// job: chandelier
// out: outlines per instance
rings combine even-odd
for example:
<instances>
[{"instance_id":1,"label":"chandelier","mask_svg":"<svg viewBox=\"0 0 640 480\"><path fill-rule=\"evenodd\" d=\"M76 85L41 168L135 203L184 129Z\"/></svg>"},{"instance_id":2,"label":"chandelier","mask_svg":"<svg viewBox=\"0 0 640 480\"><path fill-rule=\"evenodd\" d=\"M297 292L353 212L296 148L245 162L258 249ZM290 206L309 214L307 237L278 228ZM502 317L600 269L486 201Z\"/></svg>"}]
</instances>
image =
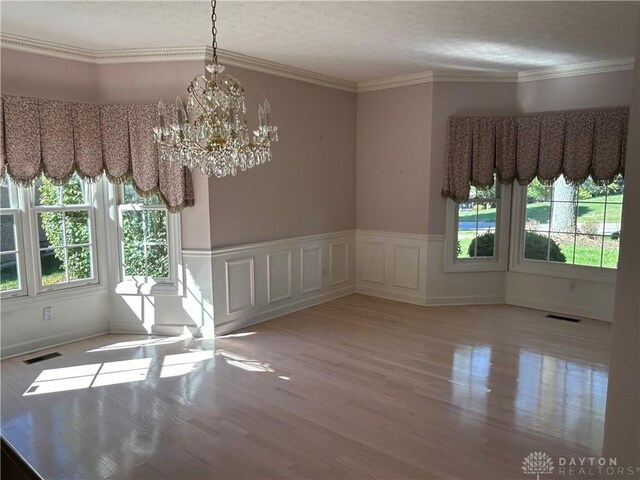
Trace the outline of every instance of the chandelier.
<instances>
[{"instance_id":1,"label":"chandelier","mask_svg":"<svg viewBox=\"0 0 640 480\"><path fill-rule=\"evenodd\" d=\"M218 63L216 33L216 0L212 0L211 7L213 62L205 67L208 76L197 75L187 87L187 97L186 106L179 95L176 99L176 115L177 123L167 125L165 105L161 99L158 103L159 122L154 131L154 137L158 145L161 160L178 163L192 170L198 168L206 176L224 177L228 175L236 176L238 170L244 171L271 160L271 143L278 141L278 128L270 123L270 106L267 100L258 109L259 127L250 134L244 115L246 112L244 90L240 82L230 75L220 76L226 68Z\"/></svg>"}]
</instances>

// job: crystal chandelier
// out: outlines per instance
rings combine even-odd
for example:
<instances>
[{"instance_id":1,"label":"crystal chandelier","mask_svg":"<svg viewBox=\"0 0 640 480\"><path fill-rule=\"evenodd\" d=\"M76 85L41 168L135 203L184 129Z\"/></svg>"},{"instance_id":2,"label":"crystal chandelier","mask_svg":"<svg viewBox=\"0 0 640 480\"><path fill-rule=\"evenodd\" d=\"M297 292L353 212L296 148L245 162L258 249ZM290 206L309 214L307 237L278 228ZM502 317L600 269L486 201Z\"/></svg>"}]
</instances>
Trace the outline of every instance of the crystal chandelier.
<instances>
[{"instance_id":1,"label":"crystal chandelier","mask_svg":"<svg viewBox=\"0 0 640 480\"><path fill-rule=\"evenodd\" d=\"M176 162L192 170L198 167L205 176L214 175L219 178L229 175L235 176L239 170L244 171L271 160L271 143L278 141L278 128L270 124L270 106L267 100L258 109L259 127L250 134L244 115L246 111L243 87L238 80L228 75L221 76L225 68L218 63L216 33L216 0L212 0L211 5L212 9L213 63L205 66L210 78L200 75L196 76L187 87L187 99L186 106L178 94L176 101L177 124L167 125L165 107L161 99L158 104L159 124L154 130L154 137L158 145L161 161Z\"/></svg>"}]
</instances>

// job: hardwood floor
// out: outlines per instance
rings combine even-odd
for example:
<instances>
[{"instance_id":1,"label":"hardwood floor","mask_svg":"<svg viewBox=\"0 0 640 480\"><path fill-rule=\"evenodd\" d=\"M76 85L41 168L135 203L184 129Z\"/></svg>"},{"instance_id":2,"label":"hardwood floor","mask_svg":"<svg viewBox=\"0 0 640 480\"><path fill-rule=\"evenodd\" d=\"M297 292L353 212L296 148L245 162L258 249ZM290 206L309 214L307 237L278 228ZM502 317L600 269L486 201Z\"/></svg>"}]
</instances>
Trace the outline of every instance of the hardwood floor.
<instances>
[{"instance_id":1,"label":"hardwood floor","mask_svg":"<svg viewBox=\"0 0 640 480\"><path fill-rule=\"evenodd\" d=\"M326 479L357 478L458 478L481 479L534 478L522 473L522 458L532 451L546 451L550 456L595 455L600 454L606 398L609 324L591 320L574 323L545 318L543 312L508 306L421 307L358 295L352 295L216 339L203 339L107 335L51 349L64 355L32 366L21 362L32 355L2 361L2 436L46 479L98 478L293 478Z\"/></svg>"}]
</instances>

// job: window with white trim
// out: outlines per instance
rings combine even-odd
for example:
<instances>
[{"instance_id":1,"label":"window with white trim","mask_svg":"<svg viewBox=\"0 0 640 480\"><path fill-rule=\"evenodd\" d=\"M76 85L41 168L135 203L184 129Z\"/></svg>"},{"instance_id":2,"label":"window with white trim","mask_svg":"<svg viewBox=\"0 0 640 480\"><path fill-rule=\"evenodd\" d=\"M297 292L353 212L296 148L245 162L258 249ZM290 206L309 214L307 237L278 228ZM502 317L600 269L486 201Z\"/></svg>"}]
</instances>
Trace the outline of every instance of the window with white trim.
<instances>
[{"instance_id":1,"label":"window with white trim","mask_svg":"<svg viewBox=\"0 0 640 480\"><path fill-rule=\"evenodd\" d=\"M509 208L502 208L502 196L510 197L510 187L502 185L494 181L494 185L487 189L481 189L471 186L469 200L463 203L456 203L450 200L449 207L447 234L448 242L447 271L464 270L501 270L506 269L506 261L508 238L508 228L502 229L502 225L508 225L509 217Z\"/></svg>"},{"instance_id":2,"label":"window with white trim","mask_svg":"<svg viewBox=\"0 0 640 480\"><path fill-rule=\"evenodd\" d=\"M32 190L32 233L33 251L37 252L36 269L38 291L44 291L96 283L98 282L97 269L95 219L93 200L94 186L75 174L68 182L61 186L54 185L44 175L38 179Z\"/></svg>"},{"instance_id":3,"label":"window with white trim","mask_svg":"<svg viewBox=\"0 0 640 480\"><path fill-rule=\"evenodd\" d=\"M22 295L26 292L26 282L24 264L24 254L22 220L22 212L20 208L18 188L6 177L0 189L0 291L3 297Z\"/></svg>"},{"instance_id":4,"label":"window with white trim","mask_svg":"<svg viewBox=\"0 0 640 480\"><path fill-rule=\"evenodd\" d=\"M179 214L171 214L157 195L143 197L138 194L130 183L126 183L117 187L117 209L121 281L139 284L157 284L176 285L179 250L179 242L177 238L179 234Z\"/></svg>"},{"instance_id":5,"label":"window with white trim","mask_svg":"<svg viewBox=\"0 0 640 480\"><path fill-rule=\"evenodd\" d=\"M535 180L524 189L524 214L519 227L521 231L520 242L521 258L527 262L549 263L612 269L617 269L624 185L622 177L618 176L610 185L599 185L589 178L579 186L568 184L563 177L558 178L552 185L546 186Z\"/></svg>"}]
</instances>

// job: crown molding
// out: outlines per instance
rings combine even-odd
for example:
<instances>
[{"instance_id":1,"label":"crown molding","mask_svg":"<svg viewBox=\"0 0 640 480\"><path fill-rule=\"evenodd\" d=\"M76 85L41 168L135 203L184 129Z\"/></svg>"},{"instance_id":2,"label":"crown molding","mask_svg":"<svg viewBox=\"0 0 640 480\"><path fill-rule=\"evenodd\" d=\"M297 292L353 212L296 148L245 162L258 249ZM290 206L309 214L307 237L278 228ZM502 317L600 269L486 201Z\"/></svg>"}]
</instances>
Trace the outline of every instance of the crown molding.
<instances>
[{"instance_id":1,"label":"crown molding","mask_svg":"<svg viewBox=\"0 0 640 480\"><path fill-rule=\"evenodd\" d=\"M397 76L361 82L357 83L357 92L360 93L421 84L437 82L493 82L514 83L518 81L518 72L494 72L472 71L427 71L418 73Z\"/></svg>"},{"instance_id":2,"label":"crown molding","mask_svg":"<svg viewBox=\"0 0 640 480\"><path fill-rule=\"evenodd\" d=\"M586 63L548 69L541 69L516 72L450 71L429 71L396 76L360 82L353 82L237 53L220 50L219 57L225 64L229 65L345 91L361 93L435 82L501 82L505 83L524 82L629 70L634 68L634 58L625 58ZM197 47L109 50L97 51L33 39L26 37L2 33L0 37L0 46L8 49L101 65L109 64L182 61L203 61L212 56L211 47Z\"/></svg>"},{"instance_id":3,"label":"crown molding","mask_svg":"<svg viewBox=\"0 0 640 480\"><path fill-rule=\"evenodd\" d=\"M442 71L434 72L433 81L436 82L466 82L481 83L485 82L498 83L513 83L517 82L518 72L511 72L507 71L503 72L485 71L464 71Z\"/></svg>"},{"instance_id":4,"label":"crown molding","mask_svg":"<svg viewBox=\"0 0 640 480\"><path fill-rule=\"evenodd\" d=\"M218 50L218 57L227 65L251 70L315 84L350 92L355 93L357 87L356 83L317 73L249 56L232 52L222 50ZM206 49L206 59L212 59L212 48L208 46Z\"/></svg>"},{"instance_id":5,"label":"crown molding","mask_svg":"<svg viewBox=\"0 0 640 480\"><path fill-rule=\"evenodd\" d=\"M632 70L634 67L634 57L615 59L579 64L555 68L525 71L518 72L518 82L524 82L548 79L568 77L620 71Z\"/></svg>"},{"instance_id":6,"label":"crown molding","mask_svg":"<svg viewBox=\"0 0 640 480\"><path fill-rule=\"evenodd\" d=\"M412 74L409 74L383 78L374 80L358 82L357 85L357 92L360 93L386 89L429 83L433 81L434 72L429 71Z\"/></svg>"},{"instance_id":7,"label":"crown molding","mask_svg":"<svg viewBox=\"0 0 640 480\"><path fill-rule=\"evenodd\" d=\"M196 47L110 50L96 51L2 33L0 37L0 45L4 48L58 58L85 62L98 65L132 63L184 61L202 61L213 56L211 47ZM221 61L230 66L234 66L332 88L350 92L356 92L356 83L264 60L249 56L227 51L219 50L218 55Z\"/></svg>"}]
</instances>

